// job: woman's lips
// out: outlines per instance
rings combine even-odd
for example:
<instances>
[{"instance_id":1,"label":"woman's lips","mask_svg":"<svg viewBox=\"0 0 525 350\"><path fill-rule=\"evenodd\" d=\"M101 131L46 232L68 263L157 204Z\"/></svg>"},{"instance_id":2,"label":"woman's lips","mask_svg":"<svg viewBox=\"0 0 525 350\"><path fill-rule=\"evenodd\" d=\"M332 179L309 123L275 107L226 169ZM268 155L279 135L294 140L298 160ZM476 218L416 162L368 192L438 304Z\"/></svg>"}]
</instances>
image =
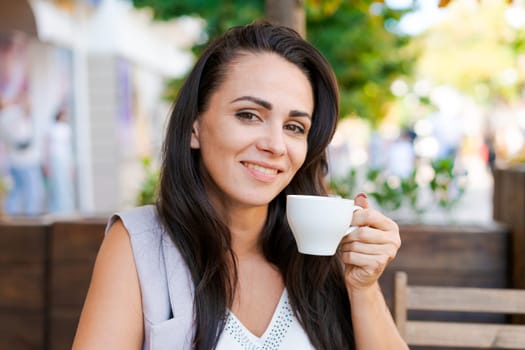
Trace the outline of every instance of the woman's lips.
<instances>
[{"instance_id":1,"label":"woman's lips","mask_svg":"<svg viewBox=\"0 0 525 350\"><path fill-rule=\"evenodd\" d=\"M248 172L258 180L265 182L269 182L273 181L276 177L276 176L282 171L275 167L264 166L260 164L257 164L249 162L243 161L242 164L248 171Z\"/></svg>"}]
</instances>

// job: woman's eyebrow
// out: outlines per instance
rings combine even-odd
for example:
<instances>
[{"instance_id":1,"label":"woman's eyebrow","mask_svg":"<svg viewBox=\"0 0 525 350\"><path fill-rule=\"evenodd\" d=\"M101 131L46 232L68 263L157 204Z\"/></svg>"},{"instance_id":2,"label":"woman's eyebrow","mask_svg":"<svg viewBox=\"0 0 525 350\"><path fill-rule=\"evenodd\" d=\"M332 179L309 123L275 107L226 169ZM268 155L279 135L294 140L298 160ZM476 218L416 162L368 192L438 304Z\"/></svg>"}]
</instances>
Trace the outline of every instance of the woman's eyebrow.
<instances>
[{"instance_id":1,"label":"woman's eyebrow","mask_svg":"<svg viewBox=\"0 0 525 350\"><path fill-rule=\"evenodd\" d=\"M268 110L272 110L273 107L271 103L265 100L252 96L242 96L240 97L235 99L230 103L232 103L245 100L253 102L259 105ZM309 113L297 110L291 110L289 114L289 116L294 117L306 117L310 119L311 119L311 117Z\"/></svg>"},{"instance_id":2,"label":"woman's eyebrow","mask_svg":"<svg viewBox=\"0 0 525 350\"><path fill-rule=\"evenodd\" d=\"M290 110L289 116L294 117L306 117L310 119L311 119L311 115L306 112L296 110L292 110L291 112Z\"/></svg>"},{"instance_id":3,"label":"woman's eyebrow","mask_svg":"<svg viewBox=\"0 0 525 350\"><path fill-rule=\"evenodd\" d=\"M258 104L264 108L270 110L272 110L273 107L271 103L269 102L253 96L242 96L238 98L237 98L232 101L232 103L235 102L245 100L247 100L255 103Z\"/></svg>"}]
</instances>

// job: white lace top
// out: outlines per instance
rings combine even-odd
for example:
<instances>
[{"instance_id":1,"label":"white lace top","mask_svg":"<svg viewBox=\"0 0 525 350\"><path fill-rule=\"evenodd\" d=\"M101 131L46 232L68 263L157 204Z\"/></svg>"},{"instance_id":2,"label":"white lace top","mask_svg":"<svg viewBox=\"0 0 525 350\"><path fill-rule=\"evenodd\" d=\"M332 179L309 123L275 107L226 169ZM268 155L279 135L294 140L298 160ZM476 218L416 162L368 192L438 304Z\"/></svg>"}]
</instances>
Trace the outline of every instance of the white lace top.
<instances>
[{"instance_id":1,"label":"white lace top","mask_svg":"<svg viewBox=\"0 0 525 350\"><path fill-rule=\"evenodd\" d=\"M229 312L225 328L220 337L216 350L269 350L288 349L315 350L311 344L305 332L294 315L289 302L287 292L285 288L267 329L261 337L257 337L246 328L237 318L232 312Z\"/></svg>"}]
</instances>

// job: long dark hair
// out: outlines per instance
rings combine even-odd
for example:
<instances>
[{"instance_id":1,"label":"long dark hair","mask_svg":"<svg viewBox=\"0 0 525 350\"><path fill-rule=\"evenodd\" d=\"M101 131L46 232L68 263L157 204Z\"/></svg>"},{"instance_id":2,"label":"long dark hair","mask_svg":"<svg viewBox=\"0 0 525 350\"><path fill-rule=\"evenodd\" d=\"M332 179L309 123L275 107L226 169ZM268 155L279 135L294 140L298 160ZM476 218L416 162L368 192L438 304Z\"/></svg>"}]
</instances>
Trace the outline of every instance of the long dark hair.
<instances>
[{"instance_id":1,"label":"long dark hair","mask_svg":"<svg viewBox=\"0 0 525 350\"><path fill-rule=\"evenodd\" d=\"M308 135L308 149L305 161L291 182L269 205L268 215L260 240L266 259L278 267L285 282L293 309L315 349L354 349L350 307L340 264L336 257L318 257L299 254L285 217L285 194L326 194L324 179L326 172L326 148L334 133L338 114L338 90L333 72L325 58L312 46L291 29L261 21L249 25L232 28L211 43L197 61L181 89L172 110L164 144L159 197L157 208L165 226L186 262L191 274L195 288L195 332L193 342L194 349L214 349L224 327L226 308L231 306L237 278L236 259L232 249L230 231L210 202L206 192L200 167L199 151L190 149L192 126L199 114L206 111L211 96L226 78L232 61L242 53L273 52L294 64L306 74L312 86L314 97L314 110L311 129Z\"/></svg>"}]
</instances>

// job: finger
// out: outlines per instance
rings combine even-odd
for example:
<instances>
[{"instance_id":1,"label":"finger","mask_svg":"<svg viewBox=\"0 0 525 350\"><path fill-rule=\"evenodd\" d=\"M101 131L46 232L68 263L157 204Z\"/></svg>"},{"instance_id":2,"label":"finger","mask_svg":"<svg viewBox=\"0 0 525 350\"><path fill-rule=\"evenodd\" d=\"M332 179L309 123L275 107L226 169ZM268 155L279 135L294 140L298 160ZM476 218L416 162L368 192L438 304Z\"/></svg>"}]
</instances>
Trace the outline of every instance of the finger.
<instances>
[{"instance_id":1,"label":"finger","mask_svg":"<svg viewBox=\"0 0 525 350\"><path fill-rule=\"evenodd\" d=\"M364 227L359 227L345 236L341 242L341 244L349 243L357 241L370 244L384 244L388 240L383 236L385 236L384 231L373 228L366 226L362 226Z\"/></svg>"},{"instance_id":2,"label":"finger","mask_svg":"<svg viewBox=\"0 0 525 350\"><path fill-rule=\"evenodd\" d=\"M398 248L393 244L371 244L359 242L353 242L347 243L341 245L338 250L342 253L349 252L354 252L363 254L374 255L385 255L389 257L389 261L394 259L397 254Z\"/></svg>"},{"instance_id":3,"label":"finger","mask_svg":"<svg viewBox=\"0 0 525 350\"><path fill-rule=\"evenodd\" d=\"M360 192L362 193L357 194L355 198L354 199L354 203L359 206L363 208L368 208L368 201L366 193Z\"/></svg>"},{"instance_id":4,"label":"finger","mask_svg":"<svg viewBox=\"0 0 525 350\"><path fill-rule=\"evenodd\" d=\"M345 252L340 254L342 262L346 265L350 265L362 268L363 269L369 271L370 274L379 274L383 271L389 260L389 257L385 255L373 255L365 254L354 252Z\"/></svg>"},{"instance_id":5,"label":"finger","mask_svg":"<svg viewBox=\"0 0 525 350\"><path fill-rule=\"evenodd\" d=\"M350 243L355 241L369 244L392 244L399 249L401 243L400 240L399 233L395 231L386 231L374 228L367 226L363 226L358 228L351 232L342 239L341 244Z\"/></svg>"},{"instance_id":6,"label":"finger","mask_svg":"<svg viewBox=\"0 0 525 350\"><path fill-rule=\"evenodd\" d=\"M378 211L370 208L359 210L355 211L352 217L351 225L356 226L369 226L383 230L387 230L398 231L398 227L395 222Z\"/></svg>"}]
</instances>

